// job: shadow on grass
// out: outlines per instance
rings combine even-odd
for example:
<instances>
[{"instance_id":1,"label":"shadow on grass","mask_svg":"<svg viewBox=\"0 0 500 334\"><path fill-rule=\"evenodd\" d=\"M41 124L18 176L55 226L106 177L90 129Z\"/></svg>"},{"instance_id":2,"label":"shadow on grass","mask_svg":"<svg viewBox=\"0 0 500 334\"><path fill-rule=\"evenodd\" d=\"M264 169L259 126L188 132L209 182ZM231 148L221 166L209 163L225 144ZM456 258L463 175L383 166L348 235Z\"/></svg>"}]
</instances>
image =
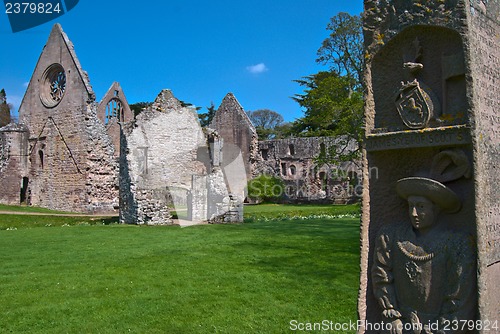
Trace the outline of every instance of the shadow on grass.
<instances>
[{"instance_id":1,"label":"shadow on grass","mask_svg":"<svg viewBox=\"0 0 500 334\"><path fill-rule=\"evenodd\" d=\"M253 254L252 250L259 249L259 256L253 256L246 259L250 265L266 272L286 277L297 281L319 279L330 285L332 279L344 286L357 286L358 282L359 250L359 220L355 219L333 220L322 220L262 222L246 225L254 231L251 238L242 238L233 244L234 249L245 254ZM346 275L346 272L356 273L353 275Z\"/></svg>"},{"instance_id":2,"label":"shadow on grass","mask_svg":"<svg viewBox=\"0 0 500 334\"><path fill-rule=\"evenodd\" d=\"M102 224L105 225L119 224L119 217L117 216L113 216L115 217L111 217L103 218L101 220Z\"/></svg>"}]
</instances>

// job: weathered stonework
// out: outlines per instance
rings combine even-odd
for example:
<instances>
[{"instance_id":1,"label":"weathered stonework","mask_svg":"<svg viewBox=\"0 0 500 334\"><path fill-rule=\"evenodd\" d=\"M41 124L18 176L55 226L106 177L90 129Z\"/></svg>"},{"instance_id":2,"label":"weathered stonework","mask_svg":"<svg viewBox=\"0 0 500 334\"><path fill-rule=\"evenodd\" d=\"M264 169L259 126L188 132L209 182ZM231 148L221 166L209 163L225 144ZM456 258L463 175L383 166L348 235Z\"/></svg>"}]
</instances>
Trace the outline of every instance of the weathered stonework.
<instances>
[{"instance_id":1,"label":"weathered stonework","mask_svg":"<svg viewBox=\"0 0 500 334\"><path fill-rule=\"evenodd\" d=\"M180 101L168 90L163 90L158 96L152 106L139 114L135 121L123 125L121 143L121 166L120 189L121 196L120 219L122 223L143 224L172 224L169 206L175 206L176 211L188 210L188 220L207 221L220 220L219 216L224 216L225 212L214 209L228 194L224 177L221 167L220 144L217 140L217 134L210 131L204 132L199 123L195 110L188 107L183 107Z\"/></svg>"},{"instance_id":2,"label":"weathered stonework","mask_svg":"<svg viewBox=\"0 0 500 334\"><path fill-rule=\"evenodd\" d=\"M248 117L240 104L232 93L228 93L217 110L213 119L209 127L216 130L220 136L224 141L224 146L222 154L224 160L223 169L236 162L242 161L244 165L246 173L246 178L241 178L238 174L238 180L231 181L232 186L231 193L243 199L245 198L244 190L247 184L252 175L252 165L257 158L258 138L255 128Z\"/></svg>"},{"instance_id":3,"label":"weathered stonework","mask_svg":"<svg viewBox=\"0 0 500 334\"><path fill-rule=\"evenodd\" d=\"M25 141L16 145L26 145L27 165L19 175L6 176L14 183L21 184L21 189L9 189L10 198L19 197L19 192L25 192L24 200L30 204L54 209L81 212L111 212L118 208L118 198L117 165L113 158L114 148L101 122L97 119L95 97L87 75L81 68L72 44L57 23L53 28L43 51L39 59L19 110L21 124L28 128L28 137L19 138Z\"/></svg>"},{"instance_id":4,"label":"weathered stonework","mask_svg":"<svg viewBox=\"0 0 500 334\"><path fill-rule=\"evenodd\" d=\"M12 123L0 129L0 184L2 184L2 190L0 193L0 203L15 205L27 201L28 191L25 184L26 180L22 177L27 174L28 164L28 156L27 151L28 147L28 130L25 126Z\"/></svg>"},{"instance_id":5,"label":"weathered stonework","mask_svg":"<svg viewBox=\"0 0 500 334\"><path fill-rule=\"evenodd\" d=\"M326 154L331 146L338 143L338 139L327 137L308 137L273 140L259 141L259 151L252 168L254 177L264 174L282 179L285 185L284 194L284 202L307 203L312 202L340 204L358 200L362 193L357 174L361 174L360 167L354 163L348 163L338 166L317 163L316 160L320 154ZM356 149L355 144L351 143L350 150Z\"/></svg>"},{"instance_id":6,"label":"weathered stonework","mask_svg":"<svg viewBox=\"0 0 500 334\"><path fill-rule=\"evenodd\" d=\"M500 311L499 296L495 288L500 276L500 254L498 226L500 197L497 173L500 142L497 111L500 106L497 93L500 74L498 51L500 47L500 8L498 1L379 1L365 0L365 35L366 63L365 80L367 88L365 113L366 119L366 144L364 150L364 188L361 239L361 280L358 311L360 319L373 324L388 320L384 316L395 313L387 312L375 299L371 274L375 258L375 238L391 223L398 228L408 222L408 204L395 193L397 181L412 176L424 176L433 164L433 158L445 151L460 150L465 158L451 160L456 166L463 165L463 159L473 162L471 178L463 177L450 181L447 187L457 195L463 207L455 214L440 214L439 225L444 229L455 230L469 237L477 257L477 270L471 286L478 300L477 319L483 322L499 320ZM436 271L435 281L443 280ZM446 315L438 314L439 319L446 319ZM477 327L474 332L487 332ZM450 241L448 250L455 248ZM425 308L417 311L425 314Z\"/></svg>"},{"instance_id":7,"label":"weathered stonework","mask_svg":"<svg viewBox=\"0 0 500 334\"><path fill-rule=\"evenodd\" d=\"M125 95L119 83L115 81L108 90L104 97L102 99L98 106L97 112L97 116L102 123L105 124L106 130L111 139L115 149L114 155L118 158L120 153L120 127L119 122L128 122L134 119L134 115L130 108Z\"/></svg>"},{"instance_id":8,"label":"weathered stonework","mask_svg":"<svg viewBox=\"0 0 500 334\"><path fill-rule=\"evenodd\" d=\"M498 113L500 106L500 37L500 1L489 1L471 1L468 6L468 13L467 20L469 28L467 36L467 57L469 61L468 73L470 89L468 93L471 99L471 133L473 140L473 145L475 172L475 204L476 226L478 242L478 279L479 309L480 319L500 319L500 293L497 288L500 280L500 191L498 167L500 163L500 117Z\"/></svg>"}]
</instances>

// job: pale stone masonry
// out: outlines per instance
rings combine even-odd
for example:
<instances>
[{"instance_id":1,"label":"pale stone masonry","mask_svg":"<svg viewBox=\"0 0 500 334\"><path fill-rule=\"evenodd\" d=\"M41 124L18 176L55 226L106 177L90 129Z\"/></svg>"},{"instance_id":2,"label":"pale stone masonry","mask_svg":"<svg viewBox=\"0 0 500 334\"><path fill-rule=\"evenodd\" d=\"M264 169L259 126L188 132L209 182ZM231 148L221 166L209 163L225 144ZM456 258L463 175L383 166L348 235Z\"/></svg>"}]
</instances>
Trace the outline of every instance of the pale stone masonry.
<instances>
[{"instance_id":1,"label":"pale stone masonry","mask_svg":"<svg viewBox=\"0 0 500 334\"><path fill-rule=\"evenodd\" d=\"M167 206L170 193L175 189L179 199L173 198L174 202L179 200L178 205L187 208L188 195L191 190L193 175L207 174L207 167L202 159L209 159L205 136L198 122L195 110L182 106L169 90L162 90L151 107L140 113L136 120L124 126L122 133L122 154L121 197L122 201L121 210L121 221L126 223L151 224L160 224L171 223ZM199 161L197 155L207 155Z\"/></svg>"},{"instance_id":2,"label":"pale stone masonry","mask_svg":"<svg viewBox=\"0 0 500 334\"><path fill-rule=\"evenodd\" d=\"M187 220L196 221L221 222L242 221L241 200L232 206L231 197L226 187L224 165L221 154L222 144L216 133L209 130L203 130L199 123L196 111L188 107L183 107L180 101L174 97L170 90L163 90L158 96L152 106L141 112L135 120L124 125L122 129L120 172L120 222L153 225L172 224L170 210L174 208L178 212L187 211ZM244 175L244 169L242 165L240 173Z\"/></svg>"}]
</instances>

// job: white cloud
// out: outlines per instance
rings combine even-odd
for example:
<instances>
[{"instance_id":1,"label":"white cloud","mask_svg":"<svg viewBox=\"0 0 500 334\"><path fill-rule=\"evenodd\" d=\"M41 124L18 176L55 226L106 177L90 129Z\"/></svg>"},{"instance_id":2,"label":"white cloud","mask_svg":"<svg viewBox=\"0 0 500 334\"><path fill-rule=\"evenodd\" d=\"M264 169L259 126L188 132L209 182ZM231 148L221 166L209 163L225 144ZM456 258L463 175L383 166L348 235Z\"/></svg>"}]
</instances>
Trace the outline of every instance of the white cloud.
<instances>
[{"instance_id":1,"label":"white cloud","mask_svg":"<svg viewBox=\"0 0 500 334\"><path fill-rule=\"evenodd\" d=\"M258 64L246 67L247 71L248 71L253 74L259 74L265 72L269 70L264 63L260 63Z\"/></svg>"},{"instance_id":2,"label":"white cloud","mask_svg":"<svg viewBox=\"0 0 500 334\"><path fill-rule=\"evenodd\" d=\"M27 88L29 84L29 82L25 82L23 85L24 88Z\"/></svg>"}]
</instances>

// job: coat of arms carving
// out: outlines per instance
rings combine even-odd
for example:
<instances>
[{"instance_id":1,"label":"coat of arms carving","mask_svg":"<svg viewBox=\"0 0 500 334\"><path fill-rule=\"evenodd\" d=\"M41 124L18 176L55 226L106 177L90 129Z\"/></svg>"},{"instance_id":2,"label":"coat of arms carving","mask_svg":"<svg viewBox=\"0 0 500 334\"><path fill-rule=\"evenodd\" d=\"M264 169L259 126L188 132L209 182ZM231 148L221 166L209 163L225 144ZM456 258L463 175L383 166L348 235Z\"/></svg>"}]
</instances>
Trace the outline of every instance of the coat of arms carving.
<instances>
[{"instance_id":1,"label":"coat of arms carving","mask_svg":"<svg viewBox=\"0 0 500 334\"><path fill-rule=\"evenodd\" d=\"M433 116L433 111L434 107L431 98L427 92L422 88L420 83L415 79L413 82L403 83L397 95L395 103L400 116L406 126L411 129L421 129L427 127L430 120Z\"/></svg>"}]
</instances>

